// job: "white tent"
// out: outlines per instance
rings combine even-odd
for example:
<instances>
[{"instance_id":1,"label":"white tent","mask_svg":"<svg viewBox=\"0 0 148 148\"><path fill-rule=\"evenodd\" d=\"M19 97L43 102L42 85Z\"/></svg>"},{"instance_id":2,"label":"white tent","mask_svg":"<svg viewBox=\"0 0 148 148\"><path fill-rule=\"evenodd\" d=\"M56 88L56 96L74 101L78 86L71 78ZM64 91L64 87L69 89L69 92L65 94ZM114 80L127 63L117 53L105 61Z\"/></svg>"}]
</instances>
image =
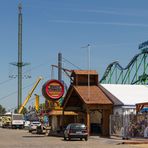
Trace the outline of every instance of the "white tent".
<instances>
[{"instance_id":1,"label":"white tent","mask_svg":"<svg viewBox=\"0 0 148 148\"><path fill-rule=\"evenodd\" d=\"M133 112L134 113L136 113L135 108L136 108L136 104L139 103L143 103L148 102L148 86L146 85L135 85L119 84L101 84L101 86L102 86L116 98L122 102L122 105L116 105L114 108L114 113L115 115L117 111L120 114L129 114Z\"/></svg>"},{"instance_id":2,"label":"white tent","mask_svg":"<svg viewBox=\"0 0 148 148\"><path fill-rule=\"evenodd\" d=\"M133 85L117 84L100 84L113 95L117 98L125 105L136 105L138 103L148 102L148 86L146 85Z\"/></svg>"}]
</instances>

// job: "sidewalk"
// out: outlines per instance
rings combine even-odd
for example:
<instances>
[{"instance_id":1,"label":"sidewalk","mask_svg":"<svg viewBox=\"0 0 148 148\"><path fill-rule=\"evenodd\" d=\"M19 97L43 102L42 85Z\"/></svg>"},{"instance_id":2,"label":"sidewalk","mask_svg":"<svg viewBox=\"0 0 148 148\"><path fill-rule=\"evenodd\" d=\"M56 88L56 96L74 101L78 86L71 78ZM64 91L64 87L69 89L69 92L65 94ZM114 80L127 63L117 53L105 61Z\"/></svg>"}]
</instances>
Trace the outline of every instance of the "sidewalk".
<instances>
[{"instance_id":1,"label":"sidewalk","mask_svg":"<svg viewBox=\"0 0 148 148\"><path fill-rule=\"evenodd\" d=\"M125 140L120 137L112 136L108 138L104 137L96 136L91 136L88 138L97 139L101 142L103 143L114 144L118 145L123 144L148 144L148 139L142 138L135 138L125 139Z\"/></svg>"},{"instance_id":2,"label":"sidewalk","mask_svg":"<svg viewBox=\"0 0 148 148\"><path fill-rule=\"evenodd\" d=\"M123 140L122 144L148 144L148 139L144 138L132 138L128 140Z\"/></svg>"},{"instance_id":3,"label":"sidewalk","mask_svg":"<svg viewBox=\"0 0 148 148\"><path fill-rule=\"evenodd\" d=\"M148 138L136 138L122 139L122 137L120 137L112 136L108 138L99 136L89 136L89 139L98 139L98 141L100 141L102 143L119 145L122 144L135 144L133 145L138 144L148 144ZM48 134L48 136L63 137L63 133L60 133L52 132Z\"/></svg>"},{"instance_id":4,"label":"sidewalk","mask_svg":"<svg viewBox=\"0 0 148 148\"><path fill-rule=\"evenodd\" d=\"M123 139L120 137L111 136L110 139L112 139L116 141L119 141L119 144L148 144L148 138L133 138Z\"/></svg>"}]
</instances>

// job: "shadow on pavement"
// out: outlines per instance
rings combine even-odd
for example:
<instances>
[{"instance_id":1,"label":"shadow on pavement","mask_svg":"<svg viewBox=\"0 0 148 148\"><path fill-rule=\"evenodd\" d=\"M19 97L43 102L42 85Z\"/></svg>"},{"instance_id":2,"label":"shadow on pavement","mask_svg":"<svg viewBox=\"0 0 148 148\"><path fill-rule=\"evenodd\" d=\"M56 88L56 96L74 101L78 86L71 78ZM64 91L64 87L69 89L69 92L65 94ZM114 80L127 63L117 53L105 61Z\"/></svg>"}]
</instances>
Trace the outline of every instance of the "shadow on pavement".
<instances>
[{"instance_id":1,"label":"shadow on pavement","mask_svg":"<svg viewBox=\"0 0 148 148\"><path fill-rule=\"evenodd\" d=\"M36 136L32 135L34 136L30 135L32 136L21 136L24 138L44 138L46 136Z\"/></svg>"}]
</instances>

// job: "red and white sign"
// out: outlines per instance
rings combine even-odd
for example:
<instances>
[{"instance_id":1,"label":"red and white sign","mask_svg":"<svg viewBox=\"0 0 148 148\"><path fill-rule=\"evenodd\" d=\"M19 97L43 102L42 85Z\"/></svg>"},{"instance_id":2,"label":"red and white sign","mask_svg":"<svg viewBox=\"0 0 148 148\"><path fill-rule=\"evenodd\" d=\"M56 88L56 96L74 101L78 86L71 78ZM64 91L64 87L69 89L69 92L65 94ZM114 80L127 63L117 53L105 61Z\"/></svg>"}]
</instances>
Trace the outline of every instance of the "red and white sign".
<instances>
[{"instance_id":1,"label":"red and white sign","mask_svg":"<svg viewBox=\"0 0 148 148\"><path fill-rule=\"evenodd\" d=\"M58 99L62 97L64 93L64 87L62 83L60 81L56 80L51 80L47 81L43 86L42 89L43 96L47 99Z\"/></svg>"}]
</instances>

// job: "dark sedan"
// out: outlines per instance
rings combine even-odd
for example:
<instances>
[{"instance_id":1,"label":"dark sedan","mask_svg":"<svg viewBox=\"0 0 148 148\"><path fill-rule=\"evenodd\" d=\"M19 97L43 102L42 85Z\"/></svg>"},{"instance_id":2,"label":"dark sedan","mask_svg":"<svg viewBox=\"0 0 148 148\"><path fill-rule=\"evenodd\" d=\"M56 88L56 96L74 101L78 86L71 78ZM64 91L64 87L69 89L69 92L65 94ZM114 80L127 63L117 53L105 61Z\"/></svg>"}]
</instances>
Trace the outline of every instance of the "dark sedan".
<instances>
[{"instance_id":1,"label":"dark sedan","mask_svg":"<svg viewBox=\"0 0 148 148\"><path fill-rule=\"evenodd\" d=\"M88 134L87 129L85 125L86 124L78 123L72 123L70 124L66 127L66 128L64 132L64 140L71 140L71 138L80 138L80 140L85 139L86 142L88 139Z\"/></svg>"}]
</instances>

